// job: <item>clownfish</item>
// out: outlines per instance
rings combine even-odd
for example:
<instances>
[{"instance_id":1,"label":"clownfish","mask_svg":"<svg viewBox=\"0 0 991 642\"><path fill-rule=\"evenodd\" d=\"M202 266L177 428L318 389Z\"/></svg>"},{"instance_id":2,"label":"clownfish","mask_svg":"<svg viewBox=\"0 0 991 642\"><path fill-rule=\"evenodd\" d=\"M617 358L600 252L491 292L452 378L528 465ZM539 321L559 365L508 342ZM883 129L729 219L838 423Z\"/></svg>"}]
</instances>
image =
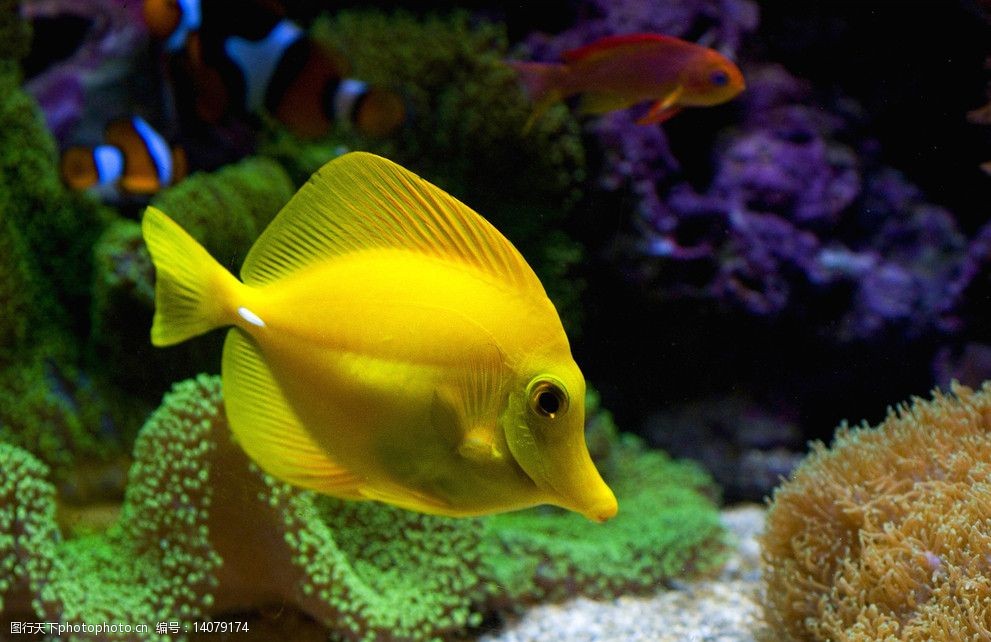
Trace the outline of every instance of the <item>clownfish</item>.
<instances>
[{"instance_id":1,"label":"clownfish","mask_svg":"<svg viewBox=\"0 0 991 642\"><path fill-rule=\"evenodd\" d=\"M257 113L267 111L300 137L316 137L326 134L333 122L350 123L364 134L380 137L394 132L405 120L405 107L401 98L393 92L347 77L347 63L307 36L296 23L283 17L277 6L260 1L239 3L232 18L229 5L213 0L145 0L143 7L146 23L152 35L162 40L165 51L174 57L175 75L190 77L193 95L189 98L199 118L214 125L229 114L240 112Z\"/></svg>"},{"instance_id":2,"label":"clownfish","mask_svg":"<svg viewBox=\"0 0 991 642\"><path fill-rule=\"evenodd\" d=\"M656 101L645 115L638 120L639 124L661 123L671 118L685 107L716 105L732 99L746 87L743 75L735 64L715 50L673 37L650 33L606 37L562 55L564 62L559 64L515 61L508 62L519 74L525 88L535 103L535 109L525 126L525 132L554 103L576 94L582 94L580 108L583 113L598 114L625 108L647 100Z\"/></svg>"},{"instance_id":3,"label":"clownfish","mask_svg":"<svg viewBox=\"0 0 991 642\"><path fill-rule=\"evenodd\" d=\"M256 240L236 278L166 214L149 206L141 227L156 270L155 311L150 338L155 346L173 345L217 328L228 327L221 368L226 411L233 433L246 453L266 472L295 485L345 499L378 501L421 512L450 516L472 516L553 503L601 523L617 514L617 500L592 462L584 437L585 383L556 310L531 267L506 238L471 208L406 169L371 153L351 152L331 161L313 175Z\"/></svg>"},{"instance_id":4,"label":"clownfish","mask_svg":"<svg viewBox=\"0 0 991 642\"><path fill-rule=\"evenodd\" d=\"M135 117L113 121L106 128L103 144L91 147L75 146L66 149L61 156L60 171L63 180L68 187L75 190L82 190L94 187L135 195L150 195L184 178L188 170L185 152L181 147L171 145L141 117Z\"/></svg>"}]
</instances>

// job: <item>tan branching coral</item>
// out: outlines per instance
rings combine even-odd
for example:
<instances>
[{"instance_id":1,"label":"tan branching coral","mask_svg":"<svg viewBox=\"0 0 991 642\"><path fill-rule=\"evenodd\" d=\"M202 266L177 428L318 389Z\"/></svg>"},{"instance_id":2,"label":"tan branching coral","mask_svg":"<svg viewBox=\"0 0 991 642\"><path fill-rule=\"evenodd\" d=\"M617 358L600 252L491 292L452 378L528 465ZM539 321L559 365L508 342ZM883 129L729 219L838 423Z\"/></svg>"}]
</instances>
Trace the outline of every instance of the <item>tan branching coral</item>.
<instances>
[{"instance_id":1,"label":"tan branching coral","mask_svg":"<svg viewBox=\"0 0 991 642\"><path fill-rule=\"evenodd\" d=\"M816 443L811 455L775 493L762 543L766 587L765 608L766 617L784 640L826 640L838 642L987 640L991 640L991 383L978 392L955 385L950 396L936 391L931 401L915 399L911 406L898 406L877 428L841 426L831 449Z\"/></svg>"}]
</instances>

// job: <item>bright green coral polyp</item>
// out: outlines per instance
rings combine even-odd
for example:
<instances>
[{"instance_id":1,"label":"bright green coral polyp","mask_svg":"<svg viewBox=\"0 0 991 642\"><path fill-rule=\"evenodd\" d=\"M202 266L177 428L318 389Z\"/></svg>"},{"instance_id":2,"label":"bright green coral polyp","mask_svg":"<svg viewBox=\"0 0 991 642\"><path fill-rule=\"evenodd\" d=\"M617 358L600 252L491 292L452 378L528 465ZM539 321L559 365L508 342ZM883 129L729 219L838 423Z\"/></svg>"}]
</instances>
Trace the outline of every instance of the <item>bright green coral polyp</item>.
<instances>
[{"instance_id":1,"label":"bright green coral polyp","mask_svg":"<svg viewBox=\"0 0 991 642\"><path fill-rule=\"evenodd\" d=\"M25 451L0 443L0 600L0 615L9 604L30 605L22 617L53 621L117 621L144 622L201 620L240 607L267 605L249 601L261 589L278 603L307 613L338 640L448 640L481 622L486 612L533 601L560 599L578 593L602 598L656 589L663 581L707 571L718 564L724 543L716 509L706 497L711 482L697 469L644 450L638 440L618 438L607 413L597 412L594 397L589 400L601 464L620 495L621 514L607 525L590 525L580 516L539 509L481 519L457 519L423 515L375 503L337 500L294 488L259 471L231 440L224 415L219 378L203 376L176 385L139 433L121 519L106 533L63 541L54 524L54 488L45 480L47 469ZM150 633L147 640L167 639Z\"/></svg>"}]
</instances>

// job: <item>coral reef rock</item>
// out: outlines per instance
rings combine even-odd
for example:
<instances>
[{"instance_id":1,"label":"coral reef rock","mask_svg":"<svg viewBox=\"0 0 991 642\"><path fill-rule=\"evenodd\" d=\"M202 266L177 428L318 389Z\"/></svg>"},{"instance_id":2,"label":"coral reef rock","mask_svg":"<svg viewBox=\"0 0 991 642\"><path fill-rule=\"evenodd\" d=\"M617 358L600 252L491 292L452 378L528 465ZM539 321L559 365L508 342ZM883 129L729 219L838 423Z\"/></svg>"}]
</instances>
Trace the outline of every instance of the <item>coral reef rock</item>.
<instances>
[{"instance_id":1,"label":"coral reef rock","mask_svg":"<svg viewBox=\"0 0 991 642\"><path fill-rule=\"evenodd\" d=\"M991 495L991 384L978 391L955 385L950 395L936 391L931 401L917 399L892 411L878 428L841 426L831 448L819 444L775 495L762 540L766 617L781 640L871 642L878 640L977 640L991 637Z\"/></svg>"}]
</instances>

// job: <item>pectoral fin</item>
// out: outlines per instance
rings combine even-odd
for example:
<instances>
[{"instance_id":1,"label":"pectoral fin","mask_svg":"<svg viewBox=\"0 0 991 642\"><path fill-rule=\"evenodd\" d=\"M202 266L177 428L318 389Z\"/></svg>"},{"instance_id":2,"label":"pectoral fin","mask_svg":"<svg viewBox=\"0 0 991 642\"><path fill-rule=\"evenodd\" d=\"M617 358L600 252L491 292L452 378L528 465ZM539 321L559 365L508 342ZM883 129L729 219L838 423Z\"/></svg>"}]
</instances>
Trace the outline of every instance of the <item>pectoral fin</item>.
<instances>
[{"instance_id":1,"label":"pectoral fin","mask_svg":"<svg viewBox=\"0 0 991 642\"><path fill-rule=\"evenodd\" d=\"M683 93L683 87L680 85L664 98L654 104L646 114L636 122L642 125L660 123L664 122L680 112L682 108L677 103Z\"/></svg>"},{"instance_id":2,"label":"pectoral fin","mask_svg":"<svg viewBox=\"0 0 991 642\"><path fill-rule=\"evenodd\" d=\"M478 350L473 358L456 372L450 383L439 388L435 393L432 411L433 420L440 434L450 440L459 455L474 462L482 464L500 461L505 457L504 439L499 432L498 420L505 374L504 356L495 345L489 345Z\"/></svg>"}]
</instances>

